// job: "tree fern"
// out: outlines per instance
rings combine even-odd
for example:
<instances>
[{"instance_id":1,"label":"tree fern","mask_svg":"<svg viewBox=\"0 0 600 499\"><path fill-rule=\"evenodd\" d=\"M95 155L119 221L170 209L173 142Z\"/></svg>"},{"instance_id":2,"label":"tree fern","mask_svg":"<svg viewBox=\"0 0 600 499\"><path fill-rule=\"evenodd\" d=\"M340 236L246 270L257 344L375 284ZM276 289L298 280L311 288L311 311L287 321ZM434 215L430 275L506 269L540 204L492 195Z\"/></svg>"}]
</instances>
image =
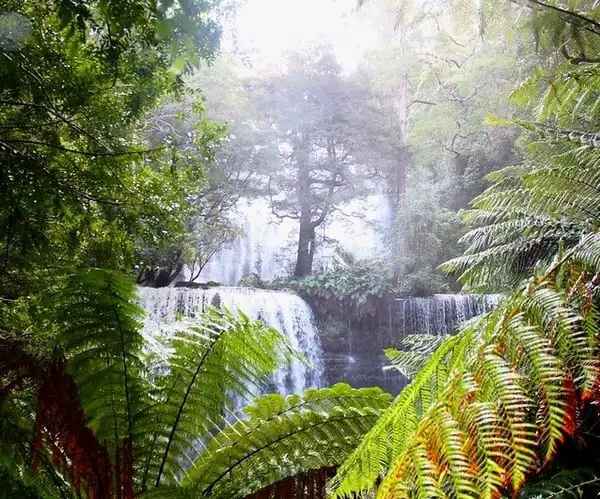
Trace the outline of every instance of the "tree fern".
<instances>
[{"instance_id":1,"label":"tree fern","mask_svg":"<svg viewBox=\"0 0 600 499\"><path fill-rule=\"evenodd\" d=\"M304 471L338 465L355 446L381 413L389 404L390 396L377 388L354 389L343 383L330 388L310 389L302 395L284 396L273 394L258 398L255 403L244 409L244 416L227 427L210 441L191 469L184 485L193 488L199 497L210 496L226 498L242 497L265 486Z\"/></svg>"},{"instance_id":2,"label":"tree fern","mask_svg":"<svg viewBox=\"0 0 600 499\"><path fill-rule=\"evenodd\" d=\"M256 492L262 495L303 484L308 488L323 488L325 478L348 454L389 403L390 396L377 389L354 390L346 384L285 398L279 395L264 396L242 412L231 412L235 407L269 388L271 373L295 354L281 333L241 314L212 308L189 323L181 322L181 331L165 339L166 362L158 366L147 366L138 319L140 312L132 300L134 285L126 276L96 269L72 273L60 281L59 291L46 297L48 325L58 330L58 347L51 359L38 359L23 351L14 340L0 338L0 404L2 432L10 421L14 441L3 437L0 457L12 451L22 456L16 467L0 466L0 476L21 476L14 483L27 492L29 485L49 484L47 497L70 497L74 494L100 498L131 498L140 492L150 497L239 497Z\"/></svg>"},{"instance_id":3,"label":"tree fern","mask_svg":"<svg viewBox=\"0 0 600 499\"><path fill-rule=\"evenodd\" d=\"M600 269L600 239L596 234L584 237L575 248L558 256L544 272L522 286L491 313L468 325L459 335L446 340L415 376L412 382L399 396L340 469L333 481L335 489L334 497L347 497L354 493L372 488L382 473L385 477L378 490L377 497L443 497L447 496L494 497L519 491L527 478L553 459L563 441L576 433L578 409L588 400L597 398L596 385L600 372L596 334L598 326L593 297L597 284L595 275ZM439 369L445 373L443 380L439 378Z\"/></svg>"},{"instance_id":4,"label":"tree fern","mask_svg":"<svg viewBox=\"0 0 600 499\"><path fill-rule=\"evenodd\" d=\"M47 305L53 312L53 324L59 332L58 341L67 362L67 368L77 385L78 395L90 425L99 441L105 442L116 454L125 441L135 445L145 433L137 430L140 418L148 404L150 385L143 376L144 368L142 357L143 338L140 333L142 312L133 300L135 289L127 278L117 273L99 269L88 269L67 275L61 290L47 298Z\"/></svg>"},{"instance_id":5,"label":"tree fern","mask_svg":"<svg viewBox=\"0 0 600 499\"><path fill-rule=\"evenodd\" d=\"M177 475L187 467L181 458L193 442L200 442L216 430L215 423L221 421L225 412L234 408L239 401L249 399L254 395L265 391L270 380L270 374L279 366L289 361L291 350L284 336L276 330L266 327L258 321L251 321L241 313L235 316L227 310L211 309L203 316L203 322L197 325L191 325L184 331L178 333L169 342L173 352L169 359L167 373L155 380L156 392L155 403L147 413L143 428L152 432L152 444L148 451L144 473L153 477L155 486L165 483L174 483Z\"/></svg>"}]
</instances>

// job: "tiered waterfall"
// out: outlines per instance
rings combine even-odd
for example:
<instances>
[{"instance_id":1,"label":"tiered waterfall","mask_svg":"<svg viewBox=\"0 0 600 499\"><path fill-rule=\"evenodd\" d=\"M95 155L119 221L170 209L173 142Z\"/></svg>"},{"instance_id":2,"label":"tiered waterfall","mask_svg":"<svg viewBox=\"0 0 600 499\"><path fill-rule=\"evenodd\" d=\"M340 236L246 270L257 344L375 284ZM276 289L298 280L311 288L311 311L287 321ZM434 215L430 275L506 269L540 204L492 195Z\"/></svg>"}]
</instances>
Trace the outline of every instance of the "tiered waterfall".
<instances>
[{"instance_id":1,"label":"tiered waterfall","mask_svg":"<svg viewBox=\"0 0 600 499\"><path fill-rule=\"evenodd\" d=\"M210 305L226 307L233 312L240 310L251 319L260 319L267 325L275 328L286 335L291 345L305 356L310 365L294 360L289 368L278 371L273 378L275 390L281 394L298 393L309 387L321 387L323 365L321 348L312 313L308 305L297 295L285 292L260 290L238 287L218 287L207 289L197 289L181 287L168 288L139 288L140 304L147 312L144 328L145 336L150 344L156 344L157 337L168 334L173 329L177 316L193 317Z\"/></svg>"}]
</instances>

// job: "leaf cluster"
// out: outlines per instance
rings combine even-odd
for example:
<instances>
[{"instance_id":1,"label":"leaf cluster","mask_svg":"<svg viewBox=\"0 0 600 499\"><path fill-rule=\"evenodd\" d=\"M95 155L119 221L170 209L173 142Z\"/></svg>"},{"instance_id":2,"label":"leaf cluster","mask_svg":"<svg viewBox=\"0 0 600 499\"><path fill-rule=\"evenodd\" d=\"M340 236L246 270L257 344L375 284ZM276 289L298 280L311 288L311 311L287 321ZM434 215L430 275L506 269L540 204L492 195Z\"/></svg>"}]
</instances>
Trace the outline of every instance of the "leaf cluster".
<instances>
[{"instance_id":1,"label":"leaf cluster","mask_svg":"<svg viewBox=\"0 0 600 499\"><path fill-rule=\"evenodd\" d=\"M0 16L0 142L0 196L4 200L0 211L1 243L0 277L4 294L17 296L41 283L32 276L49 265L78 263L124 270L132 267L136 244L162 248L182 231L189 204L188 195L196 190L204 159L199 157L189 168L179 168L170 143L148 144L142 132L143 118L168 94L182 92L181 73L172 67L180 57L212 59L217 46L219 26L209 15L219 2L168 2L156 4L136 0L79 2L56 0L41 3L7 1ZM201 143L214 142L221 132L206 125Z\"/></svg>"},{"instance_id":2,"label":"leaf cluster","mask_svg":"<svg viewBox=\"0 0 600 499\"><path fill-rule=\"evenodd\" d=\"M288 285L311 303L316 312L325 316L331 314L336 316L361 318L375 315L386 300L395 295L396 285L392 270L378 261L360 260L345 266L338 267L324 273L291 280Z\"/></svg>"}]
</instances>

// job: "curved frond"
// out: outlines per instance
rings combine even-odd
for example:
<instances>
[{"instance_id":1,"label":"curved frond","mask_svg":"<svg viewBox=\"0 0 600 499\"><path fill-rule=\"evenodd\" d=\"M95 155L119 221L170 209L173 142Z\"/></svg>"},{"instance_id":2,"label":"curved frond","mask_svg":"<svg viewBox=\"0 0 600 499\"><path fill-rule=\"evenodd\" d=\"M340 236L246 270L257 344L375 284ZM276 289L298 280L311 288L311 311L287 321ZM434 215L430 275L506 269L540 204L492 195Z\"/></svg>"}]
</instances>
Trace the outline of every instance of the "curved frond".
<instances>
[{"instance_id":1,"label":"curved frond","mask_svg":"<svg viewBox=\"0 0 600 499\"><path fill-rule=\"evenodd\" d=\"M479 338L476 330L467 328L462 335L447 338L416 374L410 384L404 388L390 407L381 417L350 456L342 465L332 483L334 490L334 497L350 497L353 493L370 490L390 464L396 460L401 453L408 449L408 439L416 429L427 412L436 401L438 392L445 384L451 371L460 368L466 361L464 354L467 350L467 345L478 342Z\"/></svg>"},{"instance_id":2,"label":"curved frond","mask_svg":"<svg viewBox=\"0 0 600 499\"><path fill-rule=\"evenodd\" d=\"M384 354L391 364L384 366L383 370L396 370L408 378L411 378L423 365L429 357L441 344L444 340L443 336L427 334L416 334L403 337L400 347L402 351L394 348L384 349Z\"/></svg>"},{"instance_id":3,"label":"curved frond","mask_svg":"<svg viewBox=\"0 0 600 499\"><path fill-rule=\"evenodd\" d=\"M232 499L245 496L274 483L306 471L338 465L357 444L365 433L389 404L391 396L377 388L354 389L344 383L328 388L307 390L304 394L285 397L275 394L260 397L250 406L244 409L245 416L228 426L210 441L194 464L184 484L197 492L196 498L207 496Z\"/></svg>"},{"instance_id":4,"label":"curved frond","mask_svg":"<svg viewBox=\"0 0 600 499\"><path fill-rule=\"evenodd\" d=\"M210 309L169 340L170 355L166 373L155 378L156 394L153 406L146 413L138 430L145 433L149 440L144 447L140 457L143 463L142 479L144 491L147 487L176 483L176 477L189 467L189 460L198 452L196 448L216 430L228 410L232 410L239 401L249 399L268 388L271 374L276 368L289 361L292 351L284 335L258 321L252 321L241 313L234 315L226 309Z\"/></svg>"},{"instance_id":5,"label":"curved frond","mask_svg":"<svg viewBox=\"0 0 600 499\"><path fill-rule=\"evenodd\" d=\"M592 299L598 284L596 275L600 269L600 238L594 234L583 238L575 248L556 257L547 269L503 301L496 310L469 324L458 336L447 339L415 376L413 381L398 397L351 456L340 468L332 483L335 497L347 497L373 487L380 475L386 475L377 492L380 498L463 496L489 498L513 494L522 488L526 479L553 459L563 441L575 433L580 404L597 396L595 391L600 375L600 365L597 359L598 344L593 332L598 330L597 314ZM460 345L460 358L449 354ZM442 380L438 374L440 368L446 374Z\"/></svg>"},{"instance_id":6,"label":"curved frond","mask_svg":"<svg viewBox=\"0 0 600 499\"><path fill-rule=\"evenodd\" d=\"M107 443L108 448L115 452L123 447L125 440L134 445L138 443L139 436L135 429L148 402L149 385L144 376L144 364L142 358L143 337L140 332L142 311L135 303L135 286L131 279L121 274L101 269L84 269L67 276L64 285L56 294L48 297L47 304L52 310L59 335L58 340L67 362L67 368L77 386L79 398L89 424L99 441Z\"/></svg>"}]
</instances>

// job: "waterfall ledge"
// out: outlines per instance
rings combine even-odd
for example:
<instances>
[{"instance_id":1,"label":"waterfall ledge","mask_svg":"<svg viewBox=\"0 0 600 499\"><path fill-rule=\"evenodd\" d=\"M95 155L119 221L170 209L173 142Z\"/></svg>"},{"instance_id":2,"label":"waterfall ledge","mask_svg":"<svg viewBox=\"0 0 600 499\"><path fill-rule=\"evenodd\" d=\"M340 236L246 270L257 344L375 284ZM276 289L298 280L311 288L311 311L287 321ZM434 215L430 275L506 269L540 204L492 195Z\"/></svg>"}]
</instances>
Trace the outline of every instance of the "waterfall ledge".
<instances>
[{"instance_id":1,"label":"waterfall ledge","mask_svg":"<svg viewBox=\"0 0 600 499\"><path fill-rule=\"evenodd\" d=\"M280 291L271 291L240 287L212 287L208 289L179 287L159 288L139 287L138 292L140 305L146 310L143 332L151 348L159 348L157 338L170 334L179 315L192 318L210 306L223 306L234 312L240 310L251 319L260 319L267 325L275 328L286 335L291 345L306 357L311 366L294 359L290 367L276 372L273 380L276 391L282 394L299 393L310 387L318 387L323 385L323 360L319 337L311 309L300 297L294 294Z\"/></svg>"}]
</instances>

